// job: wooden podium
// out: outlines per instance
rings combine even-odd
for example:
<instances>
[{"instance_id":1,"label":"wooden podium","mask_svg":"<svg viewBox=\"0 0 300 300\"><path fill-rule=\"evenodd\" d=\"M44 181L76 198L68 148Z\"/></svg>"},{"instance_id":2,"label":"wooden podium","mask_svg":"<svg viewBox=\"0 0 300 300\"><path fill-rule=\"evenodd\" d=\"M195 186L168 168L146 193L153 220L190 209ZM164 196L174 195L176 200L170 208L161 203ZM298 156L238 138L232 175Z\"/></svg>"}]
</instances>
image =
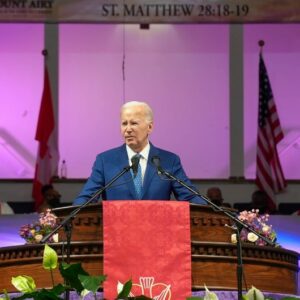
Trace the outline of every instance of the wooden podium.
<instances>
[{"instance_id":1,"label":"wooden podium","mask_svg":"<svg viewBox=\"0 0 300 300\"><path fill-rule=\"evenodd\" d=\"M237 252L236 245L231 243L231 229L224 225L231 224L230 219L225 215L219 212L214 212L210 207L190 204L191 241L192 253L192 290L198 290L203 289L205 284L211 290L237 290L236 270L237 260L236 254ZM244 280L243 284L247 283L247 288L254 286L262 291L287 294L297 294L298 264L298 253L281 248L266 247L243 244L243 251ZM102 204L92 204L82 209L73 221L73 228L71 248L71 263L82 262L85 269L92 275L99 275L103 273L102 212ZM0 290L6 288L10 292L16 291L10 282L12 276L27 275L34 277L38 287L48 287L52 286L50 273L42 268L43 245L23 245L10 247L0 248L0 271L2 275L0 282ZM70 206L53 210L60 220L64 219L75 207ZM57 251L59 256L66 255L66 250L62 243L50 245ZM63 282L59 272L55 269L55 283ZM60 241L64 240L64 232L60 231Z\"/></svg>"}]
</instances>

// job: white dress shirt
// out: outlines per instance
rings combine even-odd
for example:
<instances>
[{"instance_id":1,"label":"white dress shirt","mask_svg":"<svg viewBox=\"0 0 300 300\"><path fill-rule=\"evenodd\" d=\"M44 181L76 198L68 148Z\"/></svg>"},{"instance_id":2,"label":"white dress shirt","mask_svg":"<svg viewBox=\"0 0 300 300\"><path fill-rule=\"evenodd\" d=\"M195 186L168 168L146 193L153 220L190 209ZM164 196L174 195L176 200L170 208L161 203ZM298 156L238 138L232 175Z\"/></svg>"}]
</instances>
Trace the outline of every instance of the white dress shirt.
<instances>
[{"instance_id":1,"label":"white dress shirt","mask_svg":"<svg viewBox=\"0 0 300 300\"><path fill-rule=\"evenodd\" d=\"M150 144L148 143L142 151L138 153L141 155L140 162L139 162L141 167L142 173L142 180L144 180L144 177L147 165L147 162L150 150ZM131 160L133 156L137 154L137 153L133 151L130 147L126 145L126 148L128 156L129 165L131 165Z\"/></svg>"}]
</instances>

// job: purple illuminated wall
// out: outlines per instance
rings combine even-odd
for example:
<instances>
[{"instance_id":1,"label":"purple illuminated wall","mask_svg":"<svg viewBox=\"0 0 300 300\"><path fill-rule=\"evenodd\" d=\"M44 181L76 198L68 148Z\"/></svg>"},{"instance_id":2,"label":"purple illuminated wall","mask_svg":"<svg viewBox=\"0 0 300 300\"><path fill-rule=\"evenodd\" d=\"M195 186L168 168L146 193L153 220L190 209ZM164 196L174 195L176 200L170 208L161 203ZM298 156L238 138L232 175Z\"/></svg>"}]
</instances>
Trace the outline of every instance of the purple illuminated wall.
<instances>
[{"instance_id":1,"label":"purple illuminated wall","mask_svg":"<svg viewBox=\"0 0 300 300\"><path fill-rule=\"evenodd\" d=\"M62 25L60 29L60 49L61 55L60 62L61 84L60 93L60 133L61 157L67 160L70 171L74 177L88 176L93 161L98 152L122 143L119 131L119 109L123 101L123 80L122 75L123 37L125 53L125 100L144 100L150 103L155 113L155 128L151 139L155 144L176 152L181 156L190 177L228 177L228 26L191 26L151 25L150 30L140 30L138 25L129 25L125 27L125 36L123 36L123 25L90 25L86 26ZM208 165L207 161L214 161L213 165Z\"/></svg>"},{"instance_id":2,"label":"purple illuminated wall","mask_svg":"<svg viewBox=\"0 0 300 300\"><path fill-rule=\"evenodd\" d=\"M145 100L153 106L155 114L155 129L151 139L157 145L178 153L181 157L188 175L192 178L229 178L229 25L151 25L150 30L139 30L139 25L60 25L59 55L59 143L61 158L67 160L69 178L88 177L91 165L97 153L122 143L119 131L119 108L124 100ZM43 25L31 24L0 24L1 45L0 50L0 103L0 178L33 178L37 144L34 139L43 82L43 60L42 53L44 36ZM299 145L300 127L299 123L300 99L299 81L300 75L300 25L245 25L244 29L245 129L245 173L248 178L253 178L255 170L255 154L257 106L258 39L265 39L265 58L281 122L287 138L280 151L286 178L300 178L300 168L294 168L299 160ZM125 56L125 81L123 81L122 66L123 53Z\"/></svg>"},{"instance_id":3,"label":"purple illuminated wall","mask_svg":"<svg viewBox=\"0 0 300 300\"><path fill-rule=\"evenodd\" d=\"M0 24L0 37L1 41L0 54L0 178L32 178L36 156L36 144L34 140L37 118L41 97L43 81L43 59L41 53L44 41L44 25L14 24Z\"/></svg>"}]
</instances>

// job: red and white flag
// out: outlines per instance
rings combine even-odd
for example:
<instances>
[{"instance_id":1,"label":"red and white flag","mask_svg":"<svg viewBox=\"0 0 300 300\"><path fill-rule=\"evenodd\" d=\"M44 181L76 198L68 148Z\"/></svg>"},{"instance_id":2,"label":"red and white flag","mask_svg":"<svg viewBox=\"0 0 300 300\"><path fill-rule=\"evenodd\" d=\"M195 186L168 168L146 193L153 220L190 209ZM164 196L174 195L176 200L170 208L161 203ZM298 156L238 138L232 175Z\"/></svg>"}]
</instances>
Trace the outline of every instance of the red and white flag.
<instances>
[{"instance_id":1,"label":"red and white flag","mask_svg":"<svg viewBox=\"0 0 300 300\"><path fill-rule=\"evenodd\" d=\"M287 185L281 166L277 150L277 145L283 138L283 132L281 128L273 95L266 68L263 59L262 54L260 54L259 67L259 102L258 125L256 172L256 183L259 188L267 193L269 201L269 208L272 212L276 207L275 194L284 189Z\"/></svg>"},{"instance_id":2,"label":"red and white flag","mask_svg":"<svg viewBox=\"0 0 300 300\"><path fill-rule=\"evenodd\" d=\"M33 186L32 195L35 200L35 208L37 209L42 203L42 198L41 189L43 185L51 183L53 176L57 175L59 155L58 153L57 132L57 124L56 126L51 93L51 89L47 67L45 65L44 80L44 86L41 103L35 139L39 142L37 156Z\"/></svg>"}]
</instances>

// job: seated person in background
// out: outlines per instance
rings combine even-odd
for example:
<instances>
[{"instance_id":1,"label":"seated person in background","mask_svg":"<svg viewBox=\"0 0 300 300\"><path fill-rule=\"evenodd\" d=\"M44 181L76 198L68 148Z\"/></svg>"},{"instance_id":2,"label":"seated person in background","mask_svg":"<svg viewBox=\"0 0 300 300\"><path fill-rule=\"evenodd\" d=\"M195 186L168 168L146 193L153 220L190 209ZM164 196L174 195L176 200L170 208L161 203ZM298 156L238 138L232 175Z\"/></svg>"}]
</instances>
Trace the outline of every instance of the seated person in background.
<instances>
[{"instance_id":1,"label":"seated person in background","mask_svg":"<svg viewBox=\"0 0 300 300\"><path fill-rule=\"evenodd\" d=\"M177 200L183 200L201 204L205 204L203 199L193 194L186 188L173 180L169 180L165 177L161 178L157 171L157 168L152 161L154 157L162 168L169 172L189 186L193 187L185 173L178 155L156 147L149 141L149 137L153 129L154 124L152 110L148 104L144 102L131 101L126 103L121 107L120 118L120 128L122 136L124 140L124 144L116 148L98 154L94 163L91 174L79 196L75 200L72 204L77 205L82 204L89 200L95 193L109 182L127 166L132 165L131 161L133 157L139 157L138 164L138 172L134 178L130 171L123 175L116 184L106 190L102 195L102 199L109 200L170 200L172 193Z\"/></svg>"},{"instance_id":2,"label":"seated person in background","mask_svg":"<svg viewBox=\"0 0 300 300\"><path fill-rule=\"evenodd\" d=\"M14 211L13 210L6 202L0 201L0 215L10 214L14 214Z\"/></svg>"},{"instance_id":3,"label":"seated person in background","mask_svg":"<svg viewBox=\"0 0 300 300\"><path fill-rule=\"evenodd\" d=\"M38 211L39 213L44 212L48 209L50 209L55 208L60 206L60 199L61 197L60 193L56 190L55 189L52 184L47 184L42 187L41 191L43 198L43 202L38 209Z\"/></svg>"},{"instance_id":4,"label":"seated person in background","mask_svg":"<svg viewBox=\"0 0 300 300\"><path fill-rule=\"evenodd\" d=\"M222 194L221 189L217 187L212 187L207 190L207 196L212 202L218 206L229 207L230 209L231 205L229 203L225 203Z\"/></svg>"},{"instance_id":5,"label":"seated person in background","mask_svg":"<svg viewBox=\"0 0 300 300\"><path fill-rule=\"evenodd\" d=\"M268 203L268 197L265 191L257 190L256 191L252 193L251 200L251 209L257 209L259 210L259 214L266 214L275 213L272 211L270 211Z\"/></svg>"}]
</instances>

